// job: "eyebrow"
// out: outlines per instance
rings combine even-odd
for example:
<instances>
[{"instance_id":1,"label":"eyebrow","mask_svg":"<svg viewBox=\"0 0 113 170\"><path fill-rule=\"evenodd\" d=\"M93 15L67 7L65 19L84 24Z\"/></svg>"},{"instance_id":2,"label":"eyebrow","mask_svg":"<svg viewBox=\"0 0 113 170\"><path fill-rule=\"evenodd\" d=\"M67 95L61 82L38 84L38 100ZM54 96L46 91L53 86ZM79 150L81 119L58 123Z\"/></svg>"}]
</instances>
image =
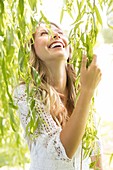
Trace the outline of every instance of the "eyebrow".
<instances>
[{"instance_id":1,"label":"eyebrow","mask_svg":"<svg viewBox=\"0 0 113 170\"><path fill-rule=\"evenodd\" d=\"M39 30L39 32L44 31L48 31L48 29L44 28L46 29L43 29Z\"/></svg>"},{"instance_id":2,"label":"eyebrow","mask_svg":"<svg viewBox=\"0 0 113 170\"><path fill-rule=\"evenodd\" d=\"M55 31L59 31L63 32L60 28L56 28Z\"/></svg>"}]
</instances>

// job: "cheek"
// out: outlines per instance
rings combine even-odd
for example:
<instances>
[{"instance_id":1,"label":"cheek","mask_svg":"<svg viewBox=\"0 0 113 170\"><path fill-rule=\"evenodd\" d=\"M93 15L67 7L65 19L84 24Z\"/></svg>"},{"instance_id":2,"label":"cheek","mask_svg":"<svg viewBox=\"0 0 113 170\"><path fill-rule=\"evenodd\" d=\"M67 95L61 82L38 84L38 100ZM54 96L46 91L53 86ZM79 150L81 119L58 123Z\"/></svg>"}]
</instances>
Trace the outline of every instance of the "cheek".
<instances>
[{"instance_id":1,"label":"cheek","mask_svg":"<svg viewBox=\"0 0 113 170\"><path fill-rule=\"evenodd\" d=\"M35 41L34 45L35 51L38 57L39 57L43 54L44 48L43 47L44 45L40 42L39 44L39 41Z\"/></svg>"}]
</instances>

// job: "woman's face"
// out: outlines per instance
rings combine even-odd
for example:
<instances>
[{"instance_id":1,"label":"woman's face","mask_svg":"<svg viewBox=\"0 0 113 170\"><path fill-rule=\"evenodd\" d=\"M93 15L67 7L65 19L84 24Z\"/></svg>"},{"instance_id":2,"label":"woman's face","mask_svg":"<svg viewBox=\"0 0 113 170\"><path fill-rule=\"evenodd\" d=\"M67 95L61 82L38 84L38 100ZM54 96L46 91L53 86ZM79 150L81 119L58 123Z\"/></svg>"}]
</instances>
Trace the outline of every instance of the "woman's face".
<instances>
[{"instance_id":1,"label":"woman's face","mask_svg":"<svg viewBox=\"0 0 113 170\"><path fill-rule=\"evenodd\" d=\"M69 56L69 49L68 40L66 36L64 34L61 29L56 27L55 25L51 24L51 28L49 29L47 29L46 24L44 24L42 23L37 29L35 34L34 41L34 47L37 55L42 61L47 62L54 60L54 61L63 60L67 60Z\"/></svg>"}]
</instances>

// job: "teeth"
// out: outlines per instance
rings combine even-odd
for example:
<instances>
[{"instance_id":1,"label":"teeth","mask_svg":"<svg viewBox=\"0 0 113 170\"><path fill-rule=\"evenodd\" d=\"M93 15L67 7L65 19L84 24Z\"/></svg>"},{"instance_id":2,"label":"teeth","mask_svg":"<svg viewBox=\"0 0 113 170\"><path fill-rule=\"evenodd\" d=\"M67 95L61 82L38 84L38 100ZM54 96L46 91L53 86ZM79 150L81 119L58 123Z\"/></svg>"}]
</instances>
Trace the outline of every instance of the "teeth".
<instances>
[{"instance_id":1,"label":"teeth","mask_svg":"<svg viewBox=\"0 0 113 170\"><path fill-rule=\"evenodd\" d=\"M62 43L56 42L58 43L54 43L49 47L52 48L59 47L63 47Z\"/></svg>"}]
</instances>

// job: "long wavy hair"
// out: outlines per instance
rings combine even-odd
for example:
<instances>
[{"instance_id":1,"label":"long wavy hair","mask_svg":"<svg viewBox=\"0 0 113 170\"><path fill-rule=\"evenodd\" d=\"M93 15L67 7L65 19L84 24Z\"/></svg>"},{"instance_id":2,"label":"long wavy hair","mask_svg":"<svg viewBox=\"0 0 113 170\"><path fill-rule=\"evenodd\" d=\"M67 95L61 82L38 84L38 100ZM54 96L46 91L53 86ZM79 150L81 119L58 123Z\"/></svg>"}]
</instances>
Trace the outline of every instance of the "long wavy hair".
<instances>
[{"instance_id":1,"label":"long wavy hair","mask_svg":"<svg viewBox=\"0 0 113 170\"><path fill-rule=\"evenodd\" d=\"M70 53L68 58L66 67L67 79L67 83L68 95L66 105L65 107L62 101L62 97L60 95L51 84L52 79L51 81L49 78L49 71L48 69L42 60L37 56L34 46L35 33L34 32L33 37L30 41L31 50L30 57L30 65L32 69L34 67L40 76L40 80L41 80L40 86L39 86L42 97L46 99L44 103L45 104L49 103L48 102L49 99L50 101L50 110L49 108L50 113L57 124L63 127L64 127L66 122L71 115L73 111L74 107L74 104L76 96L76 91L75 87L76 75L75 70L72 63L70 62L71 60L71 46L70 49ZM54 25L56 27L60 29L57 25L51 22L50 21L50 25ZM31 73L32 75L32 70ZM45 95L42 94L47 94ZM40 27L40 24L39 25Z\"/></svg>"}]
</instances>

